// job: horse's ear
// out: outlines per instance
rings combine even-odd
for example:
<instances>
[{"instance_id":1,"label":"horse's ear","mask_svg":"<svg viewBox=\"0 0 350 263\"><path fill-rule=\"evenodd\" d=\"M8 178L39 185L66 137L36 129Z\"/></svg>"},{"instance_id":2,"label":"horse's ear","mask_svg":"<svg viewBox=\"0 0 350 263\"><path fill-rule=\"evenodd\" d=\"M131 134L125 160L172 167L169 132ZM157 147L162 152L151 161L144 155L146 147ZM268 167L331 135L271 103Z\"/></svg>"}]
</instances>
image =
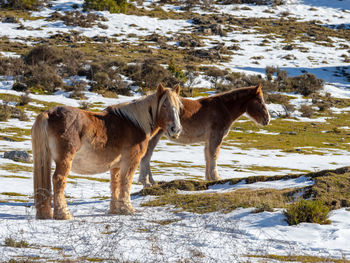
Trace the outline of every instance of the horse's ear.
<instances>
[{"instance_id":1,"label":"horse's ear","mask_svg":"<svg viewBox=\"0 0 350 263\"><path fill-rule=\"evenodd\" d=\"M165 91L165 90L164 86L160 83L157 88L157 97L160 97Z\"/></svg>"},{"instance_id":2,"label":"horse's ear","mask_svg":"<svg viewBox=\"0 0 350 263\"><path fill-rule=\"evenodd\" d=\"M258 94L262 93L262 85L260 82L256 87L256 94Z\"/></svg>"},{"instance_id":3,"label":"horse's ear","mask_svg":"<svg viewBox=\"0 0 350 263\"><path fill-rule=\"evenodd\" d=\"M179 96L180 92L180 85L178 84L173 87L173 91L175 91Z\"/></svg>"}]
</instances>

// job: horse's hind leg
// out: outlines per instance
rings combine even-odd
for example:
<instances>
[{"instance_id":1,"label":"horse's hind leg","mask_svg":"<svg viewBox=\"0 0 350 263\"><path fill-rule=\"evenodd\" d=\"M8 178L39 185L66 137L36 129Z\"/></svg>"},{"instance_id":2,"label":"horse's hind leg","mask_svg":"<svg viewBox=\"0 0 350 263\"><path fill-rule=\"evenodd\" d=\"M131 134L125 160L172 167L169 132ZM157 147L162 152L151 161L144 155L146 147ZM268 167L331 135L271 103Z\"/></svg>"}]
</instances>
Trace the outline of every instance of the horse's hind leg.
<instances>
[{"instance_id":1,"label":"horse's hind leg","mask_svg":"<svg viewBox=\"0 0 350 263\"><path fill-rule=\"evenodd\" d=\"M147 152L146 153L141 160L140 165L140 173L138 181L143 184L144 187L148 187L155 184L150 167L150 161L154 150L157 144L164 133L161 129L157 134L152 137L148 144Z\"/></svg>"},{"instance_id":2,"label":"horse's hind leg","mask_svg":"<svg viewBox=\"0 0 350 263\"><path fill-rule=\"evenodd\" d=\"M218 176L217 165L217 159L219 155L220 148L223 136L211 136L205 145L205 150L206 168L206 172L205 179L211 181L219 180L221 179L219 175Z\"/></svg>"},{"instance_id":3,"label":"horse's hind leg","mask_svg":"<svg viewBox=\"0 0 350 263\"><path fill-rule=\"evenodd\" d=\"M64 193L64 191L66 184L67 178L71 167L71 163L73 158L67 158L67 156L64 160L56 161L56 169L53 176L54 201L54 217L55 219L66 220L71 219L73 218L68 209Z\"/></svg>"}]
</instances>

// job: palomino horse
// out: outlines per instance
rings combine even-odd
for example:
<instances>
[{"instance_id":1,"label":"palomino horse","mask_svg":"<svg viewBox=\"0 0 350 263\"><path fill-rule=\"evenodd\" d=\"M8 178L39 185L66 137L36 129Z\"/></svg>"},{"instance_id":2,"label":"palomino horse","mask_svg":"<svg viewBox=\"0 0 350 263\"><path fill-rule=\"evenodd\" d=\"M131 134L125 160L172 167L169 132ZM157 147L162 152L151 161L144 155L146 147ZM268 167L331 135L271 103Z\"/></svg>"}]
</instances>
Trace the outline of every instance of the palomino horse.
<instances>
[{"instance_id":1,"label":"palomino horse","mask_svg":"<svg viewBox=\"0 0 350 263\"><path fill-rule=\"evenodd\" d=\"M179 112L182 104L178 95L180 90L178 86L172 90L159 85L155 93L134 102L111 106L99 113L86 111L71 107L56 107L39 114L32 128L32 142L34 162L34 199L37 212L35 216L39 219L46 219L54 217L56 219L71 219L72 217L67 207L64 192L68 175L70 170L80 174L93 174L105 172L110 170L111 178L111 190L112 194L109 213L114 214L131 214L135 211L130 203L130 190L133 176L141 158L146 151L148 143L150 137L161 129L165 130L168 136L174 139L178 137L182 129L179 118ZM50 175L52 158L56 162L56 167L53 177L53 202L54 212L52 215L51 204L51 180Z\"/></svg>"},{"instance_id":2,"label":"palomino horse","mask_svg":"<svg viewBox=\"0 0 350 263\"><path fill-rule=\"evenodd\" d=\"M258 124L265 125L269 124L270 117L263 98L262 85L241 88L209 97L193 100L181 98L183 106L183 111L180 117L181 124L183 129L179 137L175 139L169 138L173 141L185 144L201 142L205 142L205 153L206 167L205 180L219 180L216 163L219 153L220 146L224 137L226 136L233 122L243 114L246 113ZM150 160L154 149L164 132L161 129L149 142L147 152L141 160L139 182L145 186L149 186L155 183L152 177L150 166Z\"/></svg>"}]
</instances>

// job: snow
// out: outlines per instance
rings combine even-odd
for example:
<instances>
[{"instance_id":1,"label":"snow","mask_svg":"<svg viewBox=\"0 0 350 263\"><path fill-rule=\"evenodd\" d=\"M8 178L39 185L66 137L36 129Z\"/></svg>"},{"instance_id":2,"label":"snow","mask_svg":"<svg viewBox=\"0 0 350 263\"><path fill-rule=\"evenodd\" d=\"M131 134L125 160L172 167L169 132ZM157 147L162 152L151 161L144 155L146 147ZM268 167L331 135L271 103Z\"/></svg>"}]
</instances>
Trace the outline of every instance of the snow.
<instances>
[{"instance_id":1,"label":"snow","mask_svg":"<svg viewBox=\"0 0 350 263\"><path fill-rule=\"evenodd\" d=\"M48 258L53 259L102 258L106 261L171 262L191 260L199 262L229 262L256 261L247 254L310 255L350 259L350 211L346 209L335 210L330 214L331 225L302 223L296 226L287 226L282 209L274 212L251 213L253 209L237 209L227 214L216 212L202 215L179 211L170 206L160 207L143 207L142 203L155 197L132 196L132 203L138 212L132 216L107 216L110 192L109 183L98 179L109 179L108 173L94 175L90 178L82 178L72 172L66 190L69 208L76 219L70 221L36 220L32 196L32 172L28 171L4 169L5 165L19 165L28 168L33 164L19 163L0 157L0 261L6 261L18 257L41 257L43 262ZM347 51L339 48L347 41L335 39L334 47L326 47L311 43L293 43L309 49L308 53L282 50L282 39L271 40L270 48L258 46L265 36L232 31L227 37L209 36L204 41L208 49L215 41L229 43L237 39L242 50L230 61L215 66L249 74L263 74L266 66L276 65L293 76L308 72L326 81L323 93L339 98L350 98L350 85L347 78L336 74L341 67L345 73L350 73L349 65L340 57ZM222 145L218 162L219 175L224 179L260 175L290 174L296 171L313 171L349 166L349 151L329 149L312 149L324 154L285 153L280 150L241 149L239 144ZM0 23L0 36L8 37L12 41L26 41L25 37L48 37L61 32L69 33L73 29L88 37L99 36L115 37L120 41L136 41L136 38L126 38L126 34L134 34L138 37L156 33L166 36L188 31L189 27L193 26L191 21L145 17L104 12L95 12L106 17L109 21L100 23L109 26L106 30L95 26L91 28L69 27L58 21L50 22L43 19L20 21L25 26L35 30L18 30L18 24ZM317 0L288 0L288 4L271 8L272 13L262 12L269 7L249 5L234 5L216 6L217 12L232 14L239 17L266 17L279 18L284 11L303 21L317 20L328 26L345 24L349 28L350 14L350 0L337 1ZM151 164L156 180L169 181L174 179L203 178L205 167L203 144L181 145L161 140L153 155ZM277 189L296 188L313 185L313 181L305 177L293 179L246 184L244 180L235 185L226 184L213 186L204 192L222 193L244 188L255 189L273 188ZM60 12L72 10L72 4L83 5L83 0L58 0L52 2L52 7L31 13L37 17L47 17L56 10ZM79 101L69 98L69 93L60 91L53 95L29 95L35 100L60 103L72 106L79 106ZM131 97L121 96L117 99L105 98L95 93L85 92L88 103L100 103L98 108L102 109L108 105L131 100L140 95ZM0 152L16 149L31 151L30 136L23 136L24 142L11 142L0 139ZM0 92L4 94L23 95L11 89L14 79L10 77L0 77ZM33 121L33 116L28 123L13 119L7 122L0 122L0 128L17 127L30 129ZM3 246L5 239L10 237L18 241L23 239L30 243L30 248L15 248ZM284 119L291 122L326 122L327 118L308 119L300 117L300 113L294 112L291 119ZM299 95L287 94L295 97L291 101L297 108L311 102ZM269 112L280 113L284 111L280 104L268 104ZM209 88L210 82L201 75L196 86ZM137 182L137 173L132 188L133 193L143 189ZM19 57L14 53L0 50L1 57ZM260 171L253 166L274 167L277 171ZM350 111L349 107L341 109L331 108L334 113ZM159 225L158 220L173 220L171 224ZM291 53L297 58L290 61L282 58ZM279 136L262 129L255 133ZM178 11L178 7L167 5L163 9ZM263 55L258 64L249 58ZM9 196L4 193L19 193L24 196ZM177 163L176 169L162 164ZM349 125L345 124L338 129L350 130ZM147 9L153 1L145 1L144 5ZM1 132L0 136L9 136L9 133ZM36 101L30 105L41 106ZM241 10L247 6L252 10ZM208 11L197 10L203 14Z\"/></svg>"}]
</instances>

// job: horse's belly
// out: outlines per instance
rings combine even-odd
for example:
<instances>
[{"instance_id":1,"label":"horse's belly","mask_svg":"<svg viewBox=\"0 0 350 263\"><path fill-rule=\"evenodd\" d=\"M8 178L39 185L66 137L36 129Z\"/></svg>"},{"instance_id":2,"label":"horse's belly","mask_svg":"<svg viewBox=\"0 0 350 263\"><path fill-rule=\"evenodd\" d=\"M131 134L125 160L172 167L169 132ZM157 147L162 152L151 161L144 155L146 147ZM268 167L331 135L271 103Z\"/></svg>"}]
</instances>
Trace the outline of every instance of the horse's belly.
<instances>
[{"instance_id":1,"label":"horse's belly","mask_svg":"<svg viewBox=\"0 0 350 263\"><path fill-rule=\"evenodd\" d=\"M206 131L202 131L192 132L184 130L180 135L179 137L175 139L173 138L168 137L170 140L176 142L184 144L198 143L199 142L206 141L207 136Z\"/></svg>"},{"instance_id":2,"label":"horse's belly","mask_svg":"<svg viewBox=\"0 0 350 263\"><path fill-rule=\"evenodd\" d=\"M73 160L71 170L76 173L81 174L93 174L102 173L108 171L110 168L112 163L116 162L116 158L112 159L110 157L107 157L100 153L89 150L84 147L82 147L76 154Z\"/></svg>"}]
</instances>

